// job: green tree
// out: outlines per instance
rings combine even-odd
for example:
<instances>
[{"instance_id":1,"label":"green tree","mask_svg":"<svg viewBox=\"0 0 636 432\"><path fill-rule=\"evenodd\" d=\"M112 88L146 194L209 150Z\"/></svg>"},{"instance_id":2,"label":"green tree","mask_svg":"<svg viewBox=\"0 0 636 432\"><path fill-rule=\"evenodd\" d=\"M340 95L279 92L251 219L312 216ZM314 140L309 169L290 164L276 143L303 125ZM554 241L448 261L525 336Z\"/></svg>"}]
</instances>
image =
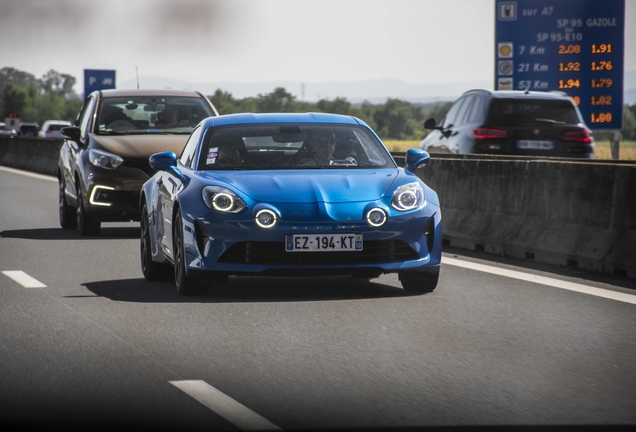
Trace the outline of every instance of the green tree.
<instances>
[{"instance_id":1,"label":"green tree","mask_svg":"<svg viewBox=\"0 0 636 432\"><path fill-rule=\"evenodd\" d=\"M41 87L45 93L54 93L65 98L70 98L75 95L73 89L76 83L75 77L67 74L61 74L55 70L51 69L40 79Z\"/></svg>"},{"instance_id":2,"label":"green tree","mask_svg":"<svg viewBox=\"0 0 636 432\"><path fill-rule=\"evenodd\" d=\"M231 93L220 90L222 89L217 89L213 95L208 97L208 98L216 108L219 114L228 114L240 112L240 103L233 97Z\"/></svg>"},{"instance_id":3,"label":"green tree","mask_svg":"<svg viewBox=\"0 0 636 432\"><path fill-rule=\"evenodd\" d=\"M11 111L15 111L22 114L29 105L31 105L31 100L29 96L29 92L25 89L17 86L10 82L8 82L4 87L3 93L4 107L5 112Z\"/></svg>"},{"instance_id":4,"label":"green tree","mask_svg":"<svg viewBox=\"0 0 636 432\"><path fill-rule=\"evenodd\" d=\"M316 106L321 112L339 114L346 115L350 115L351 111L351 103L347 101L347 99L342 97L338 97L331 101L326 99L322 99L317 102Z\"/></svg>"},{"instance_id":5,"label":"green tree","mask_svg":"<svg viewBox=\"0 0 636 432\"><path fill-rule=\"evenodd\" d=\"M397 139L420 139L424 135L423 126L424 115L420 109L407 102L396 99L388 99L386 103L377 109L373 117L378 128L378 135L384 138Z\"/></svg>"},{"instance_id":6,"label":"green tree","mask_svg":"<svg viewBox=\"0 0 636 432\"><path fill-rule=\"evenodd\" d=\"M623 124L621 134L623 139L628 140L636 140L636 104L631 106L625 105L623 108Z\"/></svg>"},{"instance_id":7,"label":"green tree","mask_svg":"<svg viewBox=\"0 0 636 432\"><path fill-rule=\"evenodd\" d=\"M264 94L259 94L256 100L256 104L259 112L295 112L295 97L291 94L281 87L277 87L272 93Z\"/></svg>"}]
</instances>

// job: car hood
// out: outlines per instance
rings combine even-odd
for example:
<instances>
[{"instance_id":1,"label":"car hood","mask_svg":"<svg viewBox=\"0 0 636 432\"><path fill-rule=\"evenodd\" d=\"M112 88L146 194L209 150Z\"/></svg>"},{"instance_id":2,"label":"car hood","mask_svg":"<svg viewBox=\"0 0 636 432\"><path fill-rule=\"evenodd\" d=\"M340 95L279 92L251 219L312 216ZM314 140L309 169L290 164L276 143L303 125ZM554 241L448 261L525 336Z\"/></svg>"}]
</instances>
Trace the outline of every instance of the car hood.
<instances>
[{"instance_id":1,"label":"car hood","mask_svg":"<svg viewBox=\"0 0 636 432\"><path fill-rule=\"evenodd\" d=\"M203 176L209 183L218 185L222 182L257 201L273 203L309 203L324 202L331 203L373 201L382 197L398 175L398 169L369 170L365 169L337 170L329 170L293 171L272 173L271 171L234 171L227 173L204 172Z\"/></svg>"},{"instance_id":2,"label":"car hood","mask_svg":"<svg viewBox=\"0 0 636 432\"><path fill-rule=\"evenodd\" d=\"M104 136L91 134L94 148L99 148L113 153L123 158L146 159L156 153L166 151L172 151L179 156L189 136L190 135L174 135L156 134L134 135L126 135Z\"/></svg>"}]
</instances>

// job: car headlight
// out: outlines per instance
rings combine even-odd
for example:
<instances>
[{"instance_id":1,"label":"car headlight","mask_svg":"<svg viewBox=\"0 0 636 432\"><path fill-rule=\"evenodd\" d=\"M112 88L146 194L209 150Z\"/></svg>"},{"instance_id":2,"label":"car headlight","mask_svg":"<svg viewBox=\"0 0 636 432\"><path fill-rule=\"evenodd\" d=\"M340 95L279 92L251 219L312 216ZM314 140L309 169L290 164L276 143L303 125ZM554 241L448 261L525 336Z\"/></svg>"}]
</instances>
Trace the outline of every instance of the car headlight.
<instances>
[{"instance_id":1,"label":"car headlight","mask_svg":"<svg viewBox=\"0 0 636 432\"><path fill-rule=\"evenodd\" d=\"M124 163L122 158L114 154L100 150L90 149L89 152L89 159L92 165L99 167L112 170L116 169Z\"/></svg>"},{"instance_id":2,"label":"car headlight","mask_svg":"<svg viewBox=\"0 0 636 432\"><path fill-rule=\"evenodd\" d=\"M262 209L256 214L255 219L256 224L260 227L266 229L270 229L276 226L278 222L278 216L273 210L267 209Z\"/></svg>"},{"instance_id":3,"label":"car headlight","mask_svg":"<svg viewBox=\"0 0 636 432\"><path fill-rule=\"evenodd\" d=\"M400 186L394 193L391 202L392 207L399 211L407 211L419 208L423 206L425 202L424 197L424 192L419 183L411 183Z\"/></svg>"},{"instance_id":4,"label":"car headlight","mask_svg":"<svg viewBox=\"0 0 636 432\"><path fill-rule=\"evenodd\" d=\"M203 188L202 193L203 200L208 207L214 210L231 213L238 213L246 209L248 207L241 198L229 189L217 186L207 186Z\"/></svg>"}]
</instances>

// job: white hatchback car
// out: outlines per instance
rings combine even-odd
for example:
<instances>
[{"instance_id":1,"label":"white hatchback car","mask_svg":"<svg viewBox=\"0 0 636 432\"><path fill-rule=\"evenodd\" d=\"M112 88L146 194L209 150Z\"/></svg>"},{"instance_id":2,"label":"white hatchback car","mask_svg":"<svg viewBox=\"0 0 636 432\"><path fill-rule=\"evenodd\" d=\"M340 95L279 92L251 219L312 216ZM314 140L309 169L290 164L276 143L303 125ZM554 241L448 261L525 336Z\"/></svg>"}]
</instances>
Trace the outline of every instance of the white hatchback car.
<instances>
[{"instance_id":1,"label":"white hatchback car","mask_svg":"<svg viewBox=\"0 0 636 432\"><path fill-rule=\"evenodd\" d=\"M62 120L48 120L44 122L44 123L38 134L39 138L63 138L61 131L62 128L72 125L71 122Z\"/></svg>"}]
</instances>

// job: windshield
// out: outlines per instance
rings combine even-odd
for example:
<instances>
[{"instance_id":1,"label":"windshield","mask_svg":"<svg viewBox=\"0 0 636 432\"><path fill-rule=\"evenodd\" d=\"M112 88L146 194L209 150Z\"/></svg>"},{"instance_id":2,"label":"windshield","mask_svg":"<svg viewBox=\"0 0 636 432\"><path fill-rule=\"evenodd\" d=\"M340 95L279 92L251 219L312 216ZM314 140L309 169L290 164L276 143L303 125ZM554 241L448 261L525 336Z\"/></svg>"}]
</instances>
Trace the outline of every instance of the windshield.
<instances>
[{"instance_id":1,"label":"windshield","mask_svg":"<svg viewBox=\"0 0 636 432\"><path fill-rule=\"evenodd\" d=\"M203 170L236 169L317 169L366 168L396 167L395 163L382 143L367 129L359 126L322 124L301 125L295 124L279 124L275 125L246 125L216 128L211 130L204 139L198 169Z\"/></svg>"},{"instance_id":2,"label":"windshield","mask_svg":"<svg viewBox=\"0 0 636 432\"><path fill-rule=\"evenodd\" d=\"M494 99L491 103L487 123L500 126L532 126L549 124L550 123L556 124L575 125L581 123L576 111L572 103L566 100L536 100Z\"/></svg>"},{"instance_id":3,"label":"windshield","mask_svg":"<svg viewBox=\"0 0 636 432\"><path fill-rule=\"evenodd\" d=\"M190 134L194 128L202 119L214 115L210 107L201 97L175 97L145 96L143 97L129 97L103 98L99 112L98 134L142 134L169 133Z\"/></svg>"}]
</instances>

